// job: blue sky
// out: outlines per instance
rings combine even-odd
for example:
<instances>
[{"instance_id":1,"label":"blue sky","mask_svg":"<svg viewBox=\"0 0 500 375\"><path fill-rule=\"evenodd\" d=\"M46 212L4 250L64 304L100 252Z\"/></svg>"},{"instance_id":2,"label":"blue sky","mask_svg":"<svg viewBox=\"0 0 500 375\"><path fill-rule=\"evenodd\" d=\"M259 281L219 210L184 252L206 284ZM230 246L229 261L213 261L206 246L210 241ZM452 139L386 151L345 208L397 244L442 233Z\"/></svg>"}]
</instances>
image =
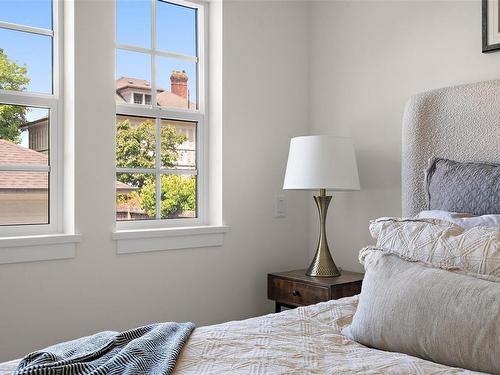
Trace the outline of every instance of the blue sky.
<instances>
[{"instance_id":1,"label":"blue sky","mask_svg":"<svg viewBox=\"0 0 500 375\"><path fill-rule=\"evenodd\" d=\"M157 28L157 50L179 53L187 55L196 56L196 10L164 2L157 1L157 18L156 22ZM146 0L118 0L116 9L117 17L117 43L149 48L151 47L151 17L150 2ZM170 91L170 75L173 70L185 70L189 78L188 82L191 102L196 100L196 64L188 61L164 57L157 57L156 65L157 75L156 79L157 85ZM116 58L116 77L125 76L151 80L150 56L140 53L118 50Z\"/></svg>"},{"instance_id":2,"label":"blue sky","mask_svg":"<svg viewBox=\"0 0 500 375\"><path fill-rule=\"evenodd\" d=\"M29 90L36 92L50 93L52 90L52 74L51 70L52 62L52 42L50 37L18 32L0 28L0 47L7 54L9 58L15 61L20 65L26 65L30 79ZM41 28L52 29L51 4L51 0L0 0L0 20L3 21L37 27ZM37 109L33 108L28 114L28 119L31 120L47 116L49 110L43 109ZM27 147L27 133L23 131L21 144Z\"/></svg>"},{"instance_id":3,"label":"blue sky","mask_svg":"<svg viewBox=\"0 0 500 375\"><path fill-rule=\"evenodd\" d=\"M10 59L15 61L21 65L25 65L28 69L28 75L31 80L29 87L30 91L49 93L52 91L52 74L51 70L52 60L52 46L51 37L25 33L4 29L0 29L0 48L3 49ZM3 21L48 29L52 29L51 10L51 0L0 0L0 20Z\"/></svg>"},{"instance_id":4,"label":"blue sky","mask_svg":"<svg viewBox=\"0 0 500 375\"><path fill-rule=\"evenodd\" d=\"M52 49L50 37L8 30L0 28L0 46L11 60L27 67L30 80L28 90L36 92L50 93L52 89ZM196 56L196 10L159 1L157 1L157 48L161 50ZM128 44L141 47L151 47L151 13L149 0L117 0L116 12L117 24L117 43ZM0 20L9 22L50 29L52 28L51 15L51 0L0 0ZM157 85L169 90L170 86L170 75L172 70L185 70L188 75L191 101L196 101L196 67L194 63L182 60L163 57L157 57ZM116 77L127 76L151 80L151 65L149 55L117 50Z\"/></svg>"}]
</instances>

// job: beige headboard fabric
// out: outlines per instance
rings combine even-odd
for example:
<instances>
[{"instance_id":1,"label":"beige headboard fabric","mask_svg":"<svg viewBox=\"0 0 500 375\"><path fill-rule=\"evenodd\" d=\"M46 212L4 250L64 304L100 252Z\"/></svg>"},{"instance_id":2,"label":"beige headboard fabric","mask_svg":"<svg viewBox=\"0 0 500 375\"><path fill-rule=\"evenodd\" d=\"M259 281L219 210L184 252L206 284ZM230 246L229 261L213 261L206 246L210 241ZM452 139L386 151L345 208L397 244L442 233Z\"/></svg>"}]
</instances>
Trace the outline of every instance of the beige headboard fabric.
<instances>
[{"instance_id":1,"label":"beige headboard fabric","mask_svg":"<svg viewBox=\"0 0 500 375\"><path fill-rule=\"evenodd\" d=\"M403 217L413 216L426 208L426 200L424 192L424 171L430 157L437 156L459 161L483 161L500 163L500 79L472 84L443 88L415 95L409 101L406 106L403 119L402 146L402 201Z\"/></svg>"}]
</instances>

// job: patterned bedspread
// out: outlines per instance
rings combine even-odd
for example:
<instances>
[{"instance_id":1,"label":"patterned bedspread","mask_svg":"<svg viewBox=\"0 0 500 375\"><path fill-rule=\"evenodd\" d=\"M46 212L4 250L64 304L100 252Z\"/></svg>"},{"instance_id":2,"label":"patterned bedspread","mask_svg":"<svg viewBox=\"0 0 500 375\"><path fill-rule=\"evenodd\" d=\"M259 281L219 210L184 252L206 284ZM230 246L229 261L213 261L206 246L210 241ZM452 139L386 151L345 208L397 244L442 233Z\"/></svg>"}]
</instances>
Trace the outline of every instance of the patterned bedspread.
<instances>
[{"instance_id":1,"label":"patterned bedspread","mask_svg":"<svg viewBox=\"0 0 500 375\"><path fill-rule=\"evenodd\" d=\"M350 323L357 306L358 297L351 297L278 313L240 321L229 322L217 325L196 328L181 353L173 373L175 375L214 374L251 375L274 374L361 374L440 374L478 374L473 372L440 365L403 354L386 352L367 348L340 335L340 330L346 325ZM0 375L10 375L15 368L15 361L0 365Z\"/></svg>"}]
</instances>

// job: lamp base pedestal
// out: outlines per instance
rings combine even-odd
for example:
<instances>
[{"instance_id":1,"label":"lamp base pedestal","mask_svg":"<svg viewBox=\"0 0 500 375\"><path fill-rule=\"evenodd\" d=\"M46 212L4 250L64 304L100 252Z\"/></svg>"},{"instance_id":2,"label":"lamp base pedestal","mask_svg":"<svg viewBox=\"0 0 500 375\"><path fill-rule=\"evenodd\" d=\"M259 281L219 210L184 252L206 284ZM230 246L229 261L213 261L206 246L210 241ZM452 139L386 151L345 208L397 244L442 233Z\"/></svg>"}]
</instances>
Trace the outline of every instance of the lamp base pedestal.
<instances>
[{"instance_id":1,"label":"lamp base pedestal","mask_svg":"<svg viewBox=\"0 0 500 375\"><path fill-rule=\"evenodd\" d=\"M318 209L320 221L320 234L317 249L315 255L311 264L306 272L306 275L316 277L336 277L341 275L341 274L334 262L329 249L326 234L326 221L328 206L333 196L326 196L326 190L321 188L319 196L313 196Z\"/></svg>"}]
</instances>

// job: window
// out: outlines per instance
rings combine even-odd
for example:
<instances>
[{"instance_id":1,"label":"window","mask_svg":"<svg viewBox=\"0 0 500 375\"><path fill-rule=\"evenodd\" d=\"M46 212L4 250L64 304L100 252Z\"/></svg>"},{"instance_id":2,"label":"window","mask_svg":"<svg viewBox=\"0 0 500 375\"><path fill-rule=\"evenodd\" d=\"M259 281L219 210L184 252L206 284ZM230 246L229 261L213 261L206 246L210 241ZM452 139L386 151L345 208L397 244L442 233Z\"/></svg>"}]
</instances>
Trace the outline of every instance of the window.
<instances>
[{"instance_id":1,"label":"window","mask_svg":"<svg viewBox=\"0 0 500 375\"><path fill-rule=\"evenodd\" d=\"M143 104L143 94L139 93L134 93L133 96L133 100L134 98L133 103L136 104Z\"/></svg>"},{"instance_id":2,"label":"window","mask_svg":"<svg viewBox=\"0 0 500 375\"><path fill-rule=\"evenodd\" d=\"M61 156L60 85L60 49L58 33L59 17L58 1L40 0L35 2L26 0L3 0L0 15L0 234L6 235L17 234L27 235L40 233L61 232L61 209L62 198L60 174L61 170Z\"/></svg>"},{"instance_id":3,"label":"window","mask_svg":"<svg viewBox=\"0 0 500 375\"><path fill-rule=\"evenodd\" d=\"M202 224L204 220L206 167L205 163L206 141L204 62L204 6L199 3L183 1L145 0L117 0L116 13L116 169L116 218L121 228L142 226L185 225Z\"/></svg>"},{"instance_id":4,"label":"window","mask_svg":"<svg viewBox=\"0 0 500 375\"><path fill-rule=\"evenodd\" d=\"M133 97L132 95L134 105L135 104L138 104L151 105L152 101L152 97L150 94L138 93L133 93Z\"/></svg>"}]
</instances>

